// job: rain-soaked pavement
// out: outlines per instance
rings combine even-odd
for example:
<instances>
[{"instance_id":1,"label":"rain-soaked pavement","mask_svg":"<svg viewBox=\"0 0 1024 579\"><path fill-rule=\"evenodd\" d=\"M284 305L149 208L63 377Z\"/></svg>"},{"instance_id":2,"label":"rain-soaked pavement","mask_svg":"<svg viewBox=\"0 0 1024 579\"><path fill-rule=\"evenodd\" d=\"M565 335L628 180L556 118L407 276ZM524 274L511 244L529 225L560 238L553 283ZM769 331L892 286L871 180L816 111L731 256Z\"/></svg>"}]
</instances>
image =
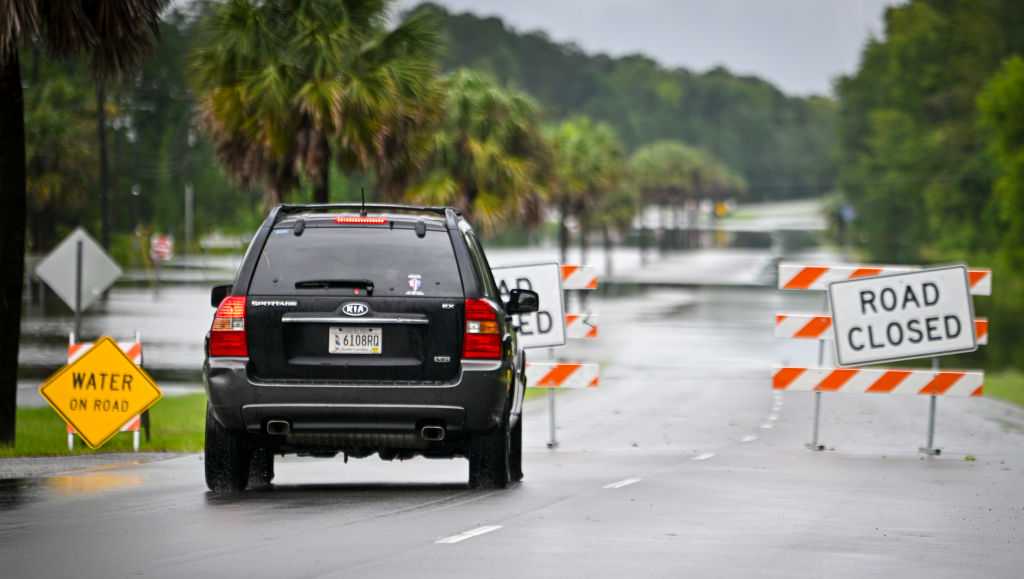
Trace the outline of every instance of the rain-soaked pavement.
<instances>
[{"instance_id":1,"label":"rain-soaked pavement","mask_svg":"<svg viewBox=\"0 0 1024 579\"><path fill-rule=\"evenodd\" d=\"M504 491L467 490L464 460L383 462L374 458L352 461L289 458L279 462L274 487L233 498L217 498L204 491L201 457L192 455L142 464L123 464L47 477L0 481L0 556L6 577L354 577L494 577L779 576L1021 577L1024 539L1024 411L987 399L941 399L936 442L945 449L940 457L926 458L915 452L925 436L927 399L917 397L828 395L823 403L822 440L830 450L812 453L803 447L810 434L812 397L804 393L772 394L769 369L774 363L814 363L816 345L775 340L771 331L774 312L820 310L821 295L787 294L768 289L716 288L624 291L592 298L589 308L601 315L601 339L571 346L564 356L602 363L601 388L558 395L559 448L546 449L546 403L542 398L526 404L525 481ZM108 314L86 324L87 332L123 328L143 321L151 357L170 368L195 366L210 313L204 289L185 285L152 302L142 288L113 291ZM693 253L691 264L713 263L716 270L757 278L766 255L752 260L745 252ZM182 342L179 335L197 330L197 341Z\"/></svg>"}]
</instances>

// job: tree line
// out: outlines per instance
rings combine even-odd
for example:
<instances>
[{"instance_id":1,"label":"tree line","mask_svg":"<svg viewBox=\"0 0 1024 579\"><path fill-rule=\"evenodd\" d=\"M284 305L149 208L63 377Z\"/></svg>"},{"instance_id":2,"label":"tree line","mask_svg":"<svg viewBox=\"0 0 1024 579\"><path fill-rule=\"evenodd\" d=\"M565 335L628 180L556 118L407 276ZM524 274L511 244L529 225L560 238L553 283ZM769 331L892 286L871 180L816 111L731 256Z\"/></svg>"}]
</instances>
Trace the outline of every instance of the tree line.
<instances>
[{"instance_id":1,"label":"tree line","mask_svg":"<svg viewBox=\"0 0 1024 579\"><path fill-rule=\"evenodd\" d=\"M4 328L0 410L0 440L11 441L25 252L44 253L75 225L87 225L116 256L145 253L143 240L150 231L175 231L181 224L187 190L195 191L199 229L252 230L269 204L285 201L352 200L364 186L372 199L456 205L491 234L511 225L537 225L549 209L559 212L563 254L569 243L568 221L579 222L584 246L598 229L606 242L628 226L641 203L678 205L696 197L741 195L748 190L744 178L708 149L669 140L640 147L636 133L598 115L569 114L533 97L523 86L493 71L444 65L458 39L445 24L446 15L430 5L411 11L394 24L390 18L391 0L252 0L196 1L167 11L167 0L113 0L106 2L26 0L5 4L0 21L0 177L8 202L0 226L0 257L6 273L0 327ZM646 161L661 155L661 165Z\"/></svg>"},{"instance_id":2,"label":"tree line","mask_svg":"<svg viewBox=\"0 0 1024 579\"><path fill-rule=\"evenodd\" d=\"M1024 367L1020 354L1024 331L1017 322L1024 314L1024 152L1024 10L1024 4L1014 0L917 0L886 10L884 37L871 40L863 50L860 69L839 81L840 188L856 213L852 238L868 259L889 263L919 264L957 262L994 269L992 297L975 300L980 313L992 318L990 345L979 351L991 365Z\"/></svg>"}]
</instances>

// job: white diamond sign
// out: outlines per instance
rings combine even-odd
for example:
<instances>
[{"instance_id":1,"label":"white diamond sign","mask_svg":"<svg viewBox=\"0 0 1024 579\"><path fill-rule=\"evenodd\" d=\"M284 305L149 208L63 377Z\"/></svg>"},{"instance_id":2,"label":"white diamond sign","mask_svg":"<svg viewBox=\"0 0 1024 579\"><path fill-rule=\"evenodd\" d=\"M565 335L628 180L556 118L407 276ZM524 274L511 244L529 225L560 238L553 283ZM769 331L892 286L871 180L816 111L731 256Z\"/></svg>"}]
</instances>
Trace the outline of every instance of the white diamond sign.
<instances>
[{"instance_id":1,"label":"white diamond sign","mask_svg":"<svg viewBox=\"0 0 1024 579\"><path fill-rule=\"evenodd\" d=\"M43 281L74 311L76 307L76 278L78 253L81 246L81 290L80 311L84 311L95 302L110 285L122 275L122 270L94 239L80 227L67 237L52 251L43 260L35 269L35 275Z\"/></svg>"}]
</instances>

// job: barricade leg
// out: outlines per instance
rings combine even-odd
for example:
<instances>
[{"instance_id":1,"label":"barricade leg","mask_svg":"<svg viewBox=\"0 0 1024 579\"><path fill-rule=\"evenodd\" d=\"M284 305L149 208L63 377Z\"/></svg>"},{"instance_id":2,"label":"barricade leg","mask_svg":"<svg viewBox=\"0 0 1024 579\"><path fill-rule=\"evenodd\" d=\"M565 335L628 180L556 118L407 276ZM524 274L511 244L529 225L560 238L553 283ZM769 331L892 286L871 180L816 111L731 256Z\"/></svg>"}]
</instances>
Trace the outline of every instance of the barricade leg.
<instances>
[{"instance_id":1,"label":"barricade leg","mask_svg":"<svg viewBox=\"0 0 1024 579\"><path fill-rule=\"evenodd\" d=\"M823 451L826 447L819 442L819 431L821 407L821 400L822 392L814 392L814 413L812 429L812 440L805 445L808 449L815 451ZM824 358L826 343L824 340L818 340L818 366L822 367L824 363ZM826 295L825 301L826 311L830 311L830 303Z\"/></svg>"},{"instance_id":2,"label":"barricade leg","mask_svg":"<svg viewBox=\"0 0 1024 579\"><path fill-rule=\"evenodd\" d=\"M555 389L548 389L549 431L549 439L547 443L547 448L552 449L556 448L558 444L556 437L556 412ZM548 354L550 359L554 359L554 349L549 349ZM568 292L565 292L564 297L568 298ZM565 303L568 303L567 298Z\"/></svg>"},{"instance_id":3,"label":"barricade leg","mask_svg":"<svg viewBox=\"0 0 1024 579\"><path fill-rule=\"evenodd\" d=\"M556 418L555 414L556 410L555 394L556 394L554 389L548 389L549 423L549 440L546 445L550 449L556 448L558 444L556 437Z\"/></svg>"},{"instance_id":4,"label":"barricade leg","mask_svg":"<svg viewBox=\"0 0 1024 579\"><path fill-rule=\"evenodd\" d=\"M133 434L133 452L139 452L140 446L140 430L134 430L132 434Z\"/></svg>"},{"instance_id":5,"label":"barricade leg","mask_svg":"<svg viewBox=\"0 0 1024 579\"><path fill-rule=\"evenodd\" d=\"M67 433L67 447L69 451L73 451L74 447L74 434L72 433Z\"/></svg>"},{"instance_id":6,"label":"barricade leg","mask_svg":"<svg viewBox=\"0 0 1024 579\"><path fill-rule=\"evenodd\" d=\"M941 449L935 447L934 442L935 427L937 407L937 397L933 395L929 397L929 416L926 443L926 446L918 448L921 453L931 456L937 456L941 454ZM939 358L932 358L932 370L939 370Z\"/></svg>"}]
</instances>

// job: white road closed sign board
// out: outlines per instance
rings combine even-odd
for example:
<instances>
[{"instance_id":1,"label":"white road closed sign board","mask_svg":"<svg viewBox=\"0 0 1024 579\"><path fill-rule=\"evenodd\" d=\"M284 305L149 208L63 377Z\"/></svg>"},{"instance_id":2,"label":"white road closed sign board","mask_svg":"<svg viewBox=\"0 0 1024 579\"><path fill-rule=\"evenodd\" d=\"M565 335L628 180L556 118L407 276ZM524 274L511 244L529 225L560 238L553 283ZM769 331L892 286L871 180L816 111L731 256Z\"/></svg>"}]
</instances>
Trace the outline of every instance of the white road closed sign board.
<instances>
[{"instance_id":1,"label":"white road closed sign board","mask_svg":"<svg viewBox=\"0 0 1024 579\"><path fill-rule=\"evenodd\" d=\"M566 340L565 321L562 294L560 268L556 262L549 263L491 268L503 300L507 300L511 289L525 289L537 292L539 296L539 312L517 316L517 323L519 327L519 345L523 348L547 348L565 345Z\"/></svg>"},{"instance_id":2,"label":"white road closed sign board","mask_svg":"<svg viewBox=\"0 0 1024 579\"><path fill-rule=\"evenodd\" d=\"M837 358L839 365L848 366L974 351L977 347L973 311L966 266L954 266L886 276L870 277L829 284L829 296L832 312Z\"/></svg>"}]
</instances>

